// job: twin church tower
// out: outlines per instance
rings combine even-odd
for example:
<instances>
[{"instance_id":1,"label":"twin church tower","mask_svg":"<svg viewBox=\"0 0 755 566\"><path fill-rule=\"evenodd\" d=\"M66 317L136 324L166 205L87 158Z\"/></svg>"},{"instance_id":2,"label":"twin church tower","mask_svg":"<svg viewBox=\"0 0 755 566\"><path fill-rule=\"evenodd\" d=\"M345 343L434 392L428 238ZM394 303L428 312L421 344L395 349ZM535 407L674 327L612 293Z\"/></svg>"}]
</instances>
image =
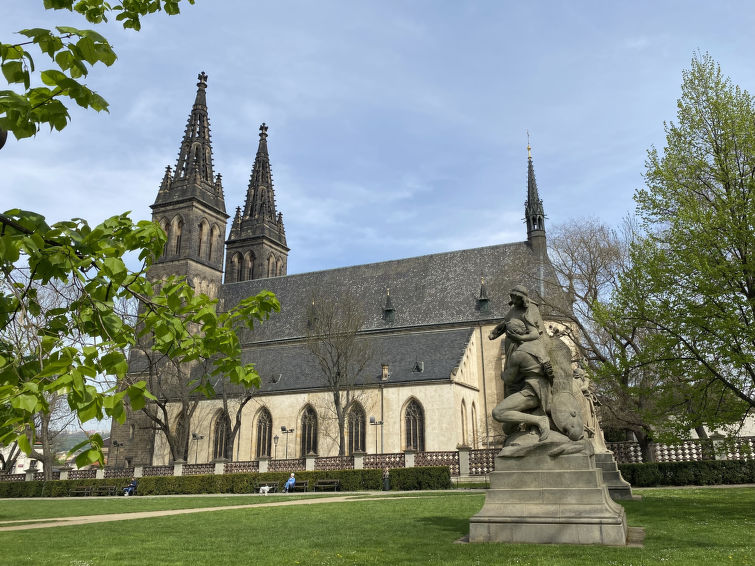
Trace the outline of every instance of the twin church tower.
<instances>
[{"instance_id":1,"label":"twin church tower","mask_svg":"<svg viewBox=\"0 0 755 566\"><path fill-rule=\"evenodd\" d=\"M286 275L288 251L282 213L277 212L267 144L268 128L264 123L260 126L259 142L243 209L237 206L228 238L224 240L229 216L226 211L221 175L214 173L210 129L206 99L207 75L203 72L198 75L197 92L180 148L175 170L167 167L156 199L152 207L152 219L164 229L168 236L165 252L150 272L157 279L171 275L184 275L197 291L217 298L221 284ZM528 154L528 191L525 206L525 219L527 227L527 242L536 254L545 253L545 230L543 206L538 194L531 154Z\"/></svg>"},{"instance_id":2,"label":"twin church tower","mask_svg":"<svg viewBox=\"0 0 755 566\"><path fill-rule=\"evenodd\" d=\"M260 138L243 209L237 207L227 242L225 238L228 218L220 174L214 173L209 119L206 101L207 75L203 72L198 75L197 92L180 148L175 170L167 167L152 209L152 219L162 227L168 237L164 253L151 269L151 275L157 279L171 275L185 275L196 291L216 298L225 275L225 283L286 275L288 251L282 214L277 212L267 145L267 125L260 125Z\"/></svg>"}]
</instances>

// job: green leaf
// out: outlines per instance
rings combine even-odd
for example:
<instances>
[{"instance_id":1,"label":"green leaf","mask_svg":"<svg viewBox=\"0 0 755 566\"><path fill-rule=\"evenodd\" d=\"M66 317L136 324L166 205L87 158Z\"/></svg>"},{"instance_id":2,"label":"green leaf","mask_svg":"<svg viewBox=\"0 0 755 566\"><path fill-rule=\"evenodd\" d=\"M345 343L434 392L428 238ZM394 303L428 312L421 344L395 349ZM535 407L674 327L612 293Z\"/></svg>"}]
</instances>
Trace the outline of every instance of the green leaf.
<instances>
[{"instance_id":1,"label":"green leaf","mask_svg":"<svg viewBox=\"0 0 755 566\"><path fill-rule=\"evenodd\" d=\"M21 434L15 439L19 447L25 454L29 455L32 451L32 447L29 439L26 434Z\"/></svg>"},{"instance_id":2,"label":"green leaf","mask_svg":"<svg viewBox=\"0 0 755 566\"><path fill-rule=\"evenodd\" d=\"M25 393L17 395L11 399L11 406L16 409L22 410L31 414L37 412L37 408L40 406L39 399L36 395Z\"/></svg>"},{"instance_id":3,"label":"green leaf","mask_svg":"<svg viewBox=\"0 0 755 566\"><path fill-rule=\"evenodd\" d=\"M4 75L8 83L23 83L28 85L29 79L29 74L24 70L22 62L18 61L9 61L1 65L3 75ZM29 88L26 85L25 88Z\"/></svg>"},{"instance_id":4,"label":"green leaf","mask_svg":"<svg viewBox=\"0 0 755 566\"><path fill-rule=\"evenodd\" d=\"M85 451L84 451L77 455L75 460L77 468L82 468L95 462L100 462L104 460L104 456L101 450L95 448L91 448Z\"/></svg>"}]
</instances>

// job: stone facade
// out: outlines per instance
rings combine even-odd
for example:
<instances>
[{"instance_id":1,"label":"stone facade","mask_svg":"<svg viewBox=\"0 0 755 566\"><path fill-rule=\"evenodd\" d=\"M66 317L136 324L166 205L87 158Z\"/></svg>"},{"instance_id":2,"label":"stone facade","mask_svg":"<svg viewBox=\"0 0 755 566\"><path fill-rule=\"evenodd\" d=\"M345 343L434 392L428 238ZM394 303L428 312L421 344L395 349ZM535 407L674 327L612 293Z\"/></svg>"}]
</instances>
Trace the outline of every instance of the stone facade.
<instances>
[{"instance_id":1,"label":"stone facade","mask_svg":"<svg viewBox=\"0 0 755 566\"><path fill-rule=\"evenodd\" d=\"M527 164L526 241L287 276L288 252L282 214L277 211L269 161L267 125L263 124L244 206L238 206L223 249L222 240L228 227L221 178L213 172L206 98L206 75L201 75L174 172L168 167L153 208L153 218L169 233L165 254L153 267L149 275L157 280L169 275L185 275L197 290L218 298L226 308L265 289L276 293L283 310L251 332L242 332L243 361L256 363L263 385L241 411L241 428L232 448L232 459L243 461L267 457L304 458L306 447L315 447L319 456L338 455L338 436L330 394L324 386L321 371L306 346L312 292L320 291L334 298L357 298L365 321L358 335L374 352L356 384L357 404L347 431L347 449L370 454L409 451L453 451L458 447L487 448L500 443L500 428L488 416L503 396L501 343L488 340L488 333L508 312L509 290L518 283L528 286L535 297L556 286L542 283L556 279L547 256L544 210L537 189L531 155ZM227 421L234 422L243 391L226 389L228 417L221 398L202 400L190 419L189 463L211 462L219 453L219 432ZM154 431L149 419L141 412L129 415L125 425L113 424L112 438L124 443L121 454L128 465L166 465L172 463L164 436ZM547 325L557 325L561 322L543 313ZM130 370L136 376L140 368L135 357ZM171 418L178 419L180 404L173 406Z\"/></svg>"}]
</instances>

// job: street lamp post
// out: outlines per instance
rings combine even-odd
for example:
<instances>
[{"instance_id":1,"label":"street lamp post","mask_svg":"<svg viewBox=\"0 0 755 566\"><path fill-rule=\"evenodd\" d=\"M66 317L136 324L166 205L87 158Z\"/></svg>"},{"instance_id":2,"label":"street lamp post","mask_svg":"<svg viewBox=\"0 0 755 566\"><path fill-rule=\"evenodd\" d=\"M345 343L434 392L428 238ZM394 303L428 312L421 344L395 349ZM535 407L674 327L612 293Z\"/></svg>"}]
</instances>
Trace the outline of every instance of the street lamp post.
<instances>
[{"instance_id":1,"label":"street lamp post","mask_svg":"<svg viewBox=\"0 0 755 566\"><path fill-rule=\"evenodd\" d=\"M114 468L117 468L117 464L118 452L120 447L124 445L116 440L114 440L111 442L111 446L115 448Z\"/></svg>"},{"instance_id":2,"label":"street lamp post","mask_svg":"<svg viewBox=\"0 0 755 566\"><path fill-rule=\"evenodd\" d=\"M195 441L195 464L197 464L198 450L198 442L204 438L204 436L196 433L192 433L192 440Z\"/></svg>"},{"instance_id":3,"label":"street lamp post","mask_svg":"<svg viewBox=\"0 0 755 566\"><path fill-rule=\"evenodd\" d=\"M286 436L286 442L285 457L287 460L287 451L288 439L288 435L294 432L294 428L287 428L286 426L282 426L281 429L281 433L285 434Z\"/></svg>"},{"instance_id":4,"label":"street lamp post","mask_svg":"<svg viewBox=\"0 0 755 566\"><path fill-rule=\"evenodd\" d=\"M274 447L274 459L277 459L277 447L279 439L279 437L278 435L274 435L273 439Z\"/></svg>"},{"instance_id":5,"label":"street lamp post","mask_svg":"<svg viewBox=\"0 0 755 566\"><path fill-rule=\"evenodd\" d=\"M383 422L382 420L378 421L374 416L371 416L369 420L370 425L376 426L380 426L381 428L381 438L382 436L382 430ZM377 433L376 431L375 439L376 451L376 455L378 452L378 442ZM381 441L381 445L382 447L382 443Z\"/></svg>"}]
</instances>

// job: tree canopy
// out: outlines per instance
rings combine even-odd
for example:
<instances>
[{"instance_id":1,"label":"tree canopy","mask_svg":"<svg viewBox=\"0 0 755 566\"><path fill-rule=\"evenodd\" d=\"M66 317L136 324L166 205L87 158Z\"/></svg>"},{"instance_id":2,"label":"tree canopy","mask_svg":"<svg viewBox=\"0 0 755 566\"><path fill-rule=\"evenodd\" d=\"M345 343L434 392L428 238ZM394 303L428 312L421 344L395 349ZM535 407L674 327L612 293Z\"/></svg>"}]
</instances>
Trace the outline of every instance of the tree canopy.
<instances>
[{"instance_id":1,"label":"tree canopy","mask_svg":"<svg viewBox=\"0 0 755 566\"><path fill-rule=\"evenodd\" d=\"M0 297L0 330L42 312L36 286L55 282L73 289L73 299L63 307L48 309L40 327L38 347L31 351L13 347L9 341L0 341L0 405L10 406L10 413L0 428L0 443L16 440L28 452L30 439L24 432L33 426L34 414L49 411L46 393L65 393L70 407L82 421L110 416L121 422L125 419L124 399L128 401L132 409L139 410L150 396L145 381L124 381L128 367L127 355L138 339L148 340L150 349L171 359L175 364L189 364L202 360L211 364L207 372L193 378L192 390L213 395L212 377L222 376L241 386L259 386L259 377L253 364L243 364L236 328L241 324L250 328L280 308L277 299L268 291L245 299L227 312L217 312L217 301L196 293L184 279L172 278L152 283L145 273L163 249L166 237L158 225L148 221L132 222L126 214L110 218L93 229L82 219L48 225L40 215L13 209L0 216L2 227L0 238L3 291ZM115 301L130 297L140 301L139 316L131 323L115 313ZM138 253L141 267L137 272L127 268L122 256L130 252ZM94 447L81 455L82 462L101 458L97 438ZM106 385L97 376L113 375L116 382ZM73 333L82 338L76 343L71 338Z\"/></svg>"},{"instance_id":2,"label":"tree canopy","mask_svg":"<svg viewBox=\"0 0 755 566\"><path fill-rule=\"evenodd\" d=\"M617 360L639 371L651 366L664 378L655 391L657 402L675 415L674 421L679 431L704 424L711 427L738 422L755 407L755 98L723 75L718 64L707 54L693 56L691 67L683 72L682 94L678 101L677 121L665 124L666 146L662 153L651 147L646 164L645 187L636 193L637 212L647 236L631 247L631 269L622 275L612 314L653 335L639 356L630 360Z\"/></svg>"},{"instance_id":3,"label":"tree canopy","mask_svg":"<svg viewBox=\"0 0 755 566\"><path fill-rule=\"evenodd\" d=\"M242 387L258 387L260 379L252 363L242 363L237 328L250 327L281 308L275 296L268 292L244 299L226 312L219 312L217 301L196 293L186 281L176 277L154 283L145 274L164 249L166 235L156 224L146 221L133 222L127 214L116 215L93 227L83 218L48 224L43 215L13 208L0 216L0 445L16 442L28 453L31 449L36 414L48 413L50 396L65 395L70 409L83 421L109 416L123 423L127 405L138 411L151 396L145 380L126 379L129 351L148 342L149 348L179 365L202 362L207 370L190 378L190 391L213 395L218 376ZM107 111L107 102L81 82L94 64L112 65L117 56L106 39L95 31L59 26L54 30L31 28L18 32L28 40L17 43L0 43L0 69L12 90L0 90L0 133L10 131L18 139L34 135L43 124L60 131L69 123L66 104L73 101L85 108ZM100 24L112 16L126 28L140 30L140 17L160 11L177 15L181 0L130 0L113 4L100 0L44 0L44 8L80 13L89 23ZM19 347L2 332L35 318L38 338L30 347ZM51 284L68 289L65 305L45 308L38 291ZM77 459L79 466L102 458L100 435L94 435ZM130 319L118 314L115 303L129 299L139 301L138 315ZM40 70L33 59L39 55L50 58L52 68ZM139 269L129 269L124 260L128 253L138 256Z\"/></svg>"},{"instance_id":4,"label":"tree canopy","mask_svg":"<svg viewBox=\"0 0 755 566\"><path fill-rule=\"evenodd\" d=\"M0 148L4 139L3 131L10 132L18 139L34 136L43 124L60 131L68 124L69 116L66 104L74 102L80 106L98 111L108 110L108 102L82 82L95 64L111 66L118 57L107 39L94 30L58 25L54 30L34 27L18 30L24 40L12 43L0 42L0 68L11 90L0 90ZM160 11L172 15L179 14L181 0L129 0L118 3L110 3L103 0L42 0L46 9L71 11L79 14L92 24L101 24L113 15L127 29L140 30L142 17ZM49 68L40 68L40 59L48 62ZM184 0L193 5L196 0Z\"/></svg>"}]
</instances>

